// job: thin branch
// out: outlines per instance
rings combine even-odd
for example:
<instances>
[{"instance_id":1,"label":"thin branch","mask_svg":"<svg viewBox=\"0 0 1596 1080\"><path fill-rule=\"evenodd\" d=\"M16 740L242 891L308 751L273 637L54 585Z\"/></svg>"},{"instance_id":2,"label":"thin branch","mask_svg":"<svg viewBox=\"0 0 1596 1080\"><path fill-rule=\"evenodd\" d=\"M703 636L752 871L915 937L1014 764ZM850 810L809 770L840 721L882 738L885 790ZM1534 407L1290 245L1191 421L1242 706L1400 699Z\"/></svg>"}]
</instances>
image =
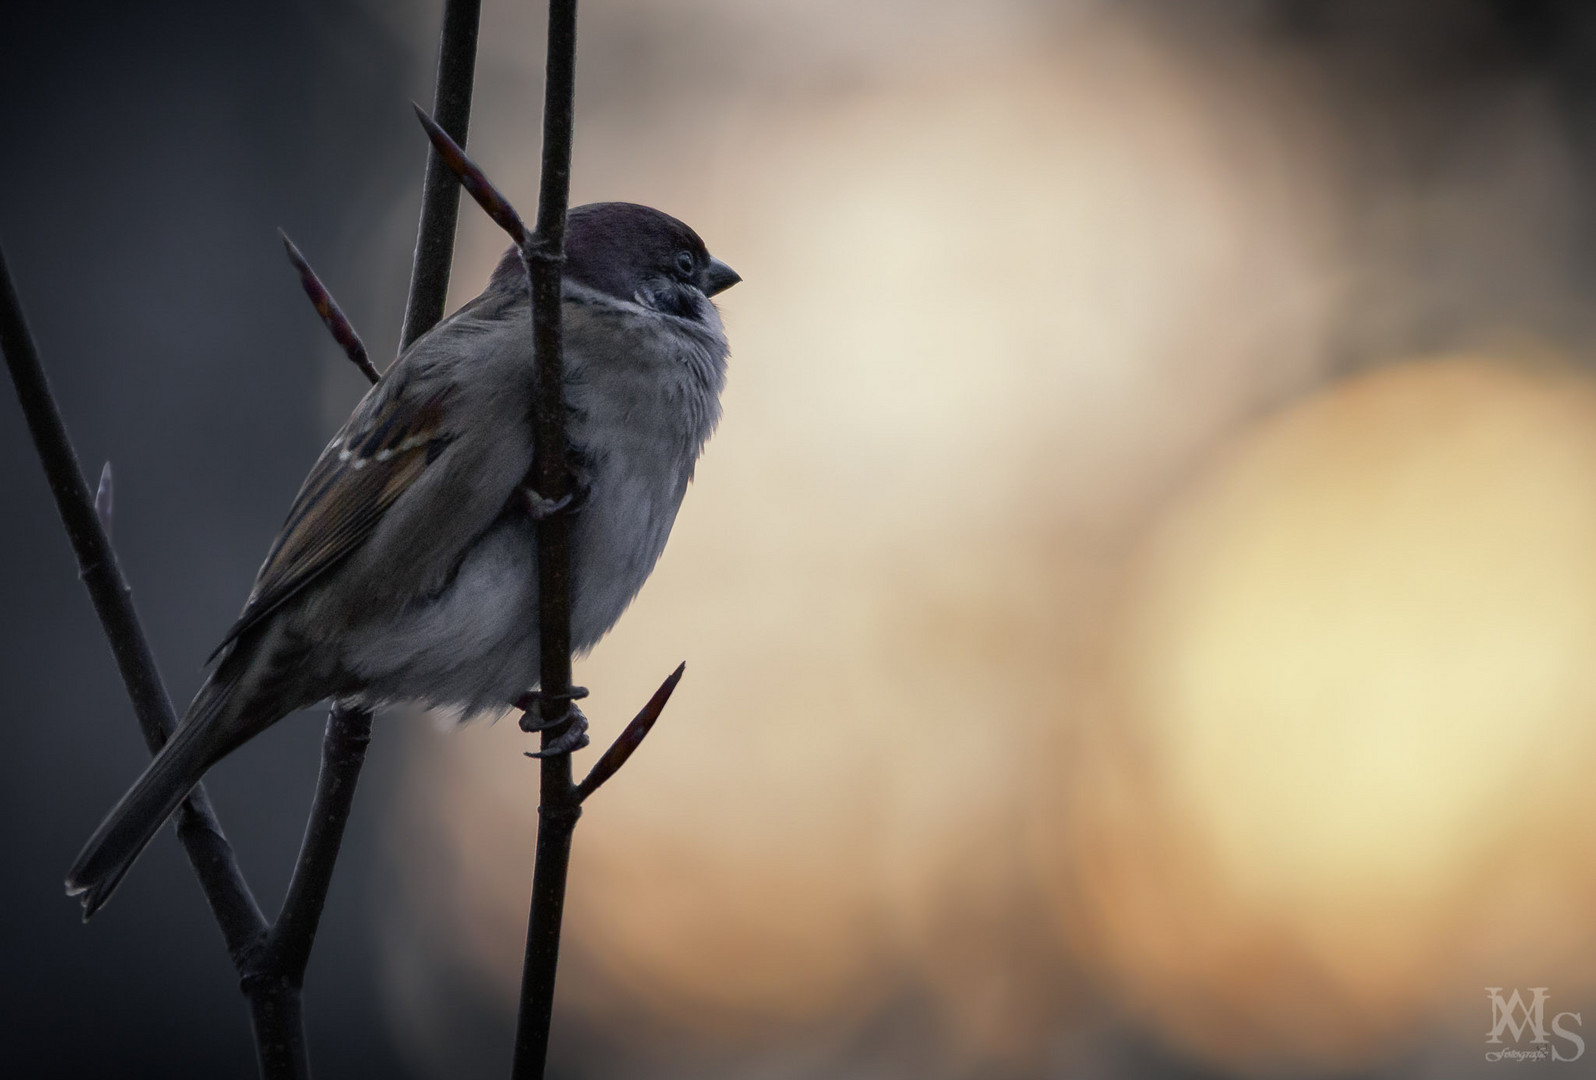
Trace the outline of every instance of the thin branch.
<instances>
[{"instance_id":1,"label":"thin branch","mask_svg":"<svg viewBox=\"0 0 1596 1080\"><path fill-rule=\"evenodd\" d=\"M550 203L540 200L540 231L529 234L518 212L449 136L417 106L417 114L436 152L481 207L516 243L530 278L536 374L534 481L540 497L554 503L564 495L569 482L565 461L563 371L560 319L564 210L563 199L552 245L541 227ZM529 928L512 1076L519 1080L543 1077L572 834L581 810L568 752L542 757L540 817ZM569 531L566 516L557 514L538 522L540 689L530 696L565 706L577 695L571 686L569 635ZM574 21L574 4L555 0L550 7L550 61L558 47L574 50L574 22L561 23L560 8ZM543 732L543 750L569 725L556 724ZM568 123L564 139L568 159L570 135ZM545 132L545 178L547 174L548 136ZM558 89L550 85L549 97L558 96Z\"/></svg>"},{"instance_id":2,"label":"thin branch","mask_svg":"<svg viewBox=\"0 0 1596 1080\"><path fill-rule=\"evenodd\" d=\"M253 989L257 1034L264 1026L282 1034L261 1041L264 1050L287 1060L304 1055L300 992L369 743L373 719L372 710L335 703L329 714L316 793L295 870L278 917L244 982ZM429 154L410 291L401 336L401 351L440 321L444 312L457 223L458 193L445 165ZM481 0L449 0L445 14L435 101L445 129L463 143L468 128ZM330 293L291 240L282 233L284 245L319 316L350 359L373 384L380 377L358 335Z\"/></svg>"},{"instance_id":3,"label":"thin branch","mask_svg":"<svg viewBox=\"0 0 1596 1080\"><path fill-rule=\"evenodd\" d=\"M536 374L534 472L536 490L545 500L557 501L568 493L570 481L565 430L564 372L561 317L565 227L568 204L573 135L576 26L576 0L549 0L542 165L536 232L522 250L530 282ZM542 1080L545 1071L572 835L581 808L572 781L570 754L558 754L541 759L541 793L532 896L512 1073L515 1080ZM569 515L557 514L540 523L537 532L539 595L540 689L551 701L571 692ZM559 726L543 732L542 745L546 751L563 729Z\"/></svg>"},{"instance_id":4,"label":"thin branch","mask_svg":"<svg viewBox=\"0 0 1596 1080\"><path fill-rule=\"evenodd\" d=\"M568 206L573 117L575 45L575 0L550 0L542 172L537 227L529 236L518 212L453 140L417 106L417 113L432 142L435 156L446 164L489 216L506 231L519 250L529 276L535 367L533 480L540 499L556 505L569 492L571 480L566 451L561 312L564 231ZM578 786L573 783L569 752L544 755L569 724L556 724L543 730L538 838L512 1077L516 1080L540 1080L544 1077L571 844L582 801L624 765L654 725L686 667L680 665ZM568 704L577 694L570 683L569 517L556 513L538 523L540 689L533 694L547 704Z\"/></svg>"},{"instance_id":5,"label":"thin branch","mask_svg":"<svg viewBox=\"0 0 1596 1080\"><path fill-rule=\"evenodd\" d=\"M108 536L98 516L73 447L44 372L4 256L0 250L0 344L36 448L80 568L80 575L93 603L121 673L150 753L158 752L176 725L175 715ZM242 874L201 784L184 803L178 815L178 833L235 964L240 966L266 930L265 919Z\"/></svg>"},{"instance_id":6,"label":"thin branch","mask_svg":"<svg viewBox=\"0 0 1596 1080\"><path fill-rule=\"evenodd\" d=\"M295 872L277 924L269 930L200 784L177 813L177 832L214 914L250 1004L260 1075L269 1079L310 1077L300 989L341 842L370 732L371 712L335 706L330 715L316 797ZM113 508L111 469L108 462L92 499L28 329L4 256L0 250L0 345L83 578L118 664L150 752L156 753L176 726L176 719L109 539ZM453 249L458 197L441 163L431 161L403 338L407 345L441 318ZM447 129L463 142L469 115L480 0L449 0L440 50L438 109ZM347 319L286 236L284 242L314 305L350 358L373 382L379 377Z\"/></svg>"},{"instance_id":7,"label":"thin branch","mask_svg":"<svg viewBox=\"0 0 1596 1080\"><path fill-rule=\"evenodd\" d=\"M445 164L429 152L407 310L401 334L401 352L442 319L446 303L458 213L458 191ZM467 140L479 22L480 0L448 0L445 10L433 112L445 130L462 146Z\"/></svg>"},{"instance_id":8,"label":"thin branch","mask_svg":"<svg viewBox=\"0 0 1596 1080\"><path fill-rule=\"evenodd\" d=\"M283 999L275 1008L287 1011L292 1005L283 996L301 988L370 739L373 714L370 709L335 703L329 712L317 787L298 859L280 912L244 980L257 985L262 993ZM288 255L300 276L303 287L328 329L350 360L374 383L380 379L360 338L331 294L290 239L279 230Z\"/></svg>"},{"instance_id":9,"label":"thin branch","mask_svg":"<svg viewBox=\"0 0 1596 1080\"><path fill-rule=\"evenodd\" d=\"M281 978L296 989L301 987L353 800L356 786L371 735L372 711L335 703L330 711L324 739L321 769L303 844L282 908L261 952L261 970Z\"/></svg>"},{"instance_id":10,"label":"thin branch","mask_svg":"<svg viewBox=\"0 0 1596 1080\"><path fill-rule=\"evenodd\" d=\"M335 703L329 714L315 796L298 859L279 916L242 979L250 998L263 1076L293 1076L301 1060L308 1076L308 1056L304 1043L301 990L371 736L373 711ZM434 182L437 162L429 162L422 217L402 338L405 346L441 320L453 251L458 195L452 184ZM451 0L445 13L437 94L439 103L449 102L449 127L463 140L468 122L480 0ZM304 290L330 332L349 358L373 384L380 378L360 338L338 304L291 240L281 233L287 254L299 273Z\"/></svg>"}]
</instances>

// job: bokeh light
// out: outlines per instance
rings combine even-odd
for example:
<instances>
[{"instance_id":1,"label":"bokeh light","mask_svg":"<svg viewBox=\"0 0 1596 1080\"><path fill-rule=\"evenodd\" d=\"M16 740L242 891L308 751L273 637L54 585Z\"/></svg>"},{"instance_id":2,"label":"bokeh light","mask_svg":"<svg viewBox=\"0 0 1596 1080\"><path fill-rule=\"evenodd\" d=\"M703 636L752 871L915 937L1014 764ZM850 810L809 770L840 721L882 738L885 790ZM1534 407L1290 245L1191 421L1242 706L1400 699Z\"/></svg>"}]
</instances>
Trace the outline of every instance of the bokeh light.
<instances>
[{"instance_id":1,"label":"bokeh light","mask_svg":"<svg viewBox=\"0 0 1596 1080\"><path fill-rule=\"evenodd\" d=\"M1585 915L1596 895L1596 864L1590 854L1596 811L1586 780L1596 755L1596 432L1596 381L1559 367L1463 359L1402 365L1343 384L1245 434L1167 511L1130 571L1096 752L1075 778L1073 830L1083 862L1065 871L1091 914L1070 933L1181 1037L1230 1062L1356 1067L1461 1015L1475 1021L1481 988L1531 979L1567 994L1589 993L1593 944Z\"/></svg>"}]
</instances>

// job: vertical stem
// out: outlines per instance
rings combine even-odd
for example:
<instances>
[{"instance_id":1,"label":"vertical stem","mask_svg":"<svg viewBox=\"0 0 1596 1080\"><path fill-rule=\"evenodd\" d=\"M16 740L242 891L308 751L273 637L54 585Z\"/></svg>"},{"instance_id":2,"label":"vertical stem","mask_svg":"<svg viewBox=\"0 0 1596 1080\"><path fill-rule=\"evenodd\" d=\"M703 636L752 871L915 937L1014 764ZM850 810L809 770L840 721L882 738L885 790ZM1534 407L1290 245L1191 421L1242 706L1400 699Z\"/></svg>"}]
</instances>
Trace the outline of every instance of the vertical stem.
<instances>
[{"instance_id":1,"label":"vertical stem","mask_svg":"<svg viewBox=\"0 0 1596 1080\"><path fill-rule=\"evenodd\" d=\"M570 781L569 754L544 761L544 802L539 809L539 823L531 905L512 1077L516 1080L542 1080L545 1074L567 878L575 824L581 809L575 804L550 806L548 767L552 760L565 762L566 783Z\"/></svg>"},{"instance_id":2,"label":"vertical stem","mask_svg":"<svg viewBox=\"0 0 1596 1080\"><path fill-rule=\"evenodd\" d=\"M316 792L298 860L278 919L241 971L243 988L251 1003L259 1067L263 1080L307 1080L311 1076L303 1019L302 986L369 743L373 718L369 708L346 708L335 703L329 714ZM435 151L429 152L421 217L400 348L405 348L441 320L444 313L457 224L458 188ZM445 130L462 143L466 137L472 95L480 0L448 0L441 37L435 109ZM328 294L327 307L346 334L333 330L358 365L365 351ZM324 295L325 290L289 243L290 256ZM375 379L368 363L361 368Z\"/></svg>"},{"instance_id":3,"label":"vertical stem","mask_svg":"<svg viewBox=\"0 0 1596 1080\"><path fill-rule=\"evenodd\" d=\"M442 319L446 305L458 213L459 185L435 150L429 150L410 290L401 337L401 352ZM448 0L445 10L432 117L460 146L466 143L472 97L481 0Z\"/></svg>"},{"instance_id":4,"label":"vertical stem","mask_svg":"<svg viewBox=\"0 0 1596 1080\"><path fill-rule=\"evenodd\" d=\"M537 225L525 253L530 281L537 382L534 410L535 436L534 471L538 492L546 498L557 499L568 491L561 316L561 290L565 221L568 204L573 130L576 0L550 0L544 110L543 157ZM538 843L512 1076L517 1080L542 1080L545 1070L571 841L580 806L574 787L569 753L542 759ZM569 600L569 518L558 513L540 524L538 534L540 686L547 702L563 702L571 684ZM543 733L545 749L561 728Z\"/></svg>"},{"instance_id":5,"label":"vertical stem","mask_svg":"<svg viewBox=\"0 0 1596 1080\"><path fill-rule=\"evenodd\" d=\"M250 1003L252 1027L256 1041L258 1069L262 1080L310 1080L311 1073L305 1036L301 991L282 978L246 977L241 983Z\"/></svg>"},{"instance_id":6,"label":"vertical stem","mask_svg":"<svg viewBox=\"0 0 1596 1080\"><path fill-rule=\"evenodd\" d=\"M322 914L370 738L373 715L371 709L335 704L330 711L324 736L320 774L299 857L279 915L263 948L262 969L286 980L296 991L301 986Z\"/></svg>"}]
</instances>

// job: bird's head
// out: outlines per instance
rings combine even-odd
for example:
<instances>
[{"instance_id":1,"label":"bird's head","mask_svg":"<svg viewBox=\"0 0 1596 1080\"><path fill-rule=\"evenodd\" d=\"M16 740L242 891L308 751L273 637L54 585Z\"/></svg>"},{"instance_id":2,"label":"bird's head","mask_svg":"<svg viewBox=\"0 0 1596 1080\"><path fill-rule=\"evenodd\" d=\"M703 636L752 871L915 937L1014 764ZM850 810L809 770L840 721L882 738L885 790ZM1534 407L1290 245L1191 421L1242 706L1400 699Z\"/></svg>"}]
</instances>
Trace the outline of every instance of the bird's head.
<instances>
[{"instance_id":1,"label":"bird's head","mask_svg":"<svg viewBox=\"0 0 1596 1080\"><path fill-rule=\"evenodd\" d=\"M646 206L621 202L590 203L569 210L567 221L565 274L568 278L613 297L686 318L697 318L705 301L742 280L727 264L710 255L698 234L676 218Z\"/></svg>"}]
</instances>

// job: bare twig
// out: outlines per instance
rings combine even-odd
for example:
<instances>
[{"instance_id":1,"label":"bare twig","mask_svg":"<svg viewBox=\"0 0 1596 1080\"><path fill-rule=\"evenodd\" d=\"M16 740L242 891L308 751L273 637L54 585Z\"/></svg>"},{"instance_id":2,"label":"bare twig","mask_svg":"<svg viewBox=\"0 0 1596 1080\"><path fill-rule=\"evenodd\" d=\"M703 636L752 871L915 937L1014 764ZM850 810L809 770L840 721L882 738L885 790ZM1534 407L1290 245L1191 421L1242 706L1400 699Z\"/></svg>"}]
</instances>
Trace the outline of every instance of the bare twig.
<instances>
[{"instance_id":1,"label":"bare twig","mask_svg":"<svg viewBox=\"0 0 1596 1080\"><path fill-rule=\"evenodd\" d=\"M295 988L301 986L354 796L355 787L370 739L372 714L370 710L337 704L331 708L324 738L321 770L301 852L279 915L261 952L261 970L284 980Z\"/></svg>"},{"instance_id":2,"label":"bare twig","mask_svg":"<svg viewBox=\"0 0 1596 1080\"><path fill-rule=\"evenodd\" d=\"M277 922L269 929L200 784L177 812L177 831L216 919L250 1004L261 1076L268 1078L309 1078L310 1072L304 1033L301 987L370 735L371 711L335 706L330 714L316 796L293 878ZM0 250L0 344L86 586L113 651L151 754L159 750L177 723L109 539L113 508L111 468L107 462L94 498L90 494L41 365L5 260ZM431 162L403 338L406 345L441 319L454 240L457 193ZM449 130L463 141L468 120L480 0L449 0L440 51L439 109ZM373 382L379 377L359 339L328 292L285 236L284 241L313 303L350 358Z\"/></svg>"},{"instance_id":3,"label":"bare twig","mask_svg":"<svg viewBox=\"0 0 1596 1080\"><path fill-rule=\"evenodd\" d=\"M458 191L445 164L429 153L410 289L400 343L401 352L442 319L446 303L458 213ZM473 78L479 25L480 0L448 0L445 10L433 111L441 125L460 144L466 143L474 82Z\"/></svg>"},{"instance_id":4,"label":"bare twig","mask_svg":"<svg viewBox=\"0 0 1596 1080\"><path fill-rule=\"evenodd\" d=\"M101 524L29 331L4 255L0 251L0 341L17 394L80 569L80 575L94 605L120 671L150 753L158 752L176 725L175 715L105 528ZM266 930L266 922L216 818L202 784L195 788L178 813L178 833L236 966L241 966Z\"/></svg>"},{"instance_id":5,"label":"bare twig","mask_svg":"<svg viewBox=\"0 0 1596 1080\"><path fill-rule=\"evenodd\" d=\"M308 1076L308 1057L304 1043L301 989L371 735L372 710L335 704L329 712L317 789L296 866L278 918L241 976L251 1000L263 1076ZM438 162L429 160L421 223L402 337L403 348L442 319L453 252L458 195L452 183L437 183ZM452 133L463 141L468 124L480 0L450 0L445 15L436 98ZM307 294L327 328L349 358L373 384L380 378L361 340L331 294L287 235L281 237Z\"/></svg>"},{"instance_id":6,"label":"bare twig","mask_svg":"<svg viewBox=\"0 0 1596 1080\"><path fill-rule=\"evenodd\" d=\"M291 881L277 918L240 972L241 984L250 1000L261 1073L267 1077L309 1077L309 1062L303 1022L302 990L305 972L324 907L369 740L373 717L372 710L335 703L329 713L316 792ZM379 378L359 337L327 289L288 237L280 232L290 259L298 271L305 290L330 332L356 366L374 383Z\"/></svg>"},{"instance_id":7,"label":"bare twig","mask_svg":"<svg viewBox=\"0 0 1596 1080\"><path fill-rule=\"evenodd\" d=\"M570 481L566 452L561 305L564 241L573 139L576 0L550 0L545 78L543 146L537 224L533 238L522 249L530 284L536 369L534 478L537 492L552 503L567 494ZM573 831L582 808L573 783L569 754L542 758L538 835L512 1076L517 1080L541 1080L545 1072L566 887ZM540 689L549 701L570 693L569 516L557 513L538 526ZM543 733L542 745L545 751L564 728L558 726Z\"/></svg>"},{"instance_id":8,"label":"bare twig","mask_svg":"<svg viewBox=\"0 0 1596 1080\"><path fill-rule=\"evenodd\" d=\"M540 499L557 505L569 491L571 481L566 452L561 303L565 221L568 210L574 89L575 0L550 0L542 168L537 226L529 235L520 214L452 139L417 106L417 113L432 142L436 158L444 162L489 216L504 229L518 248L529 276L535 357L534 450L533 481ZM595 765L581 785L574 784L569 753L548 754L551 745L570 725L558 723L542 730L541 804L532 894L512 1076L517 1080L540 1080L544 1077L571 844L582 801L618 771L653 727L686 667L678 667ZM569 519L556 513L538 523L540 689L532 696L563 706L586 691L571 686L569 568Z\"/></svg>"}]
</instances>

